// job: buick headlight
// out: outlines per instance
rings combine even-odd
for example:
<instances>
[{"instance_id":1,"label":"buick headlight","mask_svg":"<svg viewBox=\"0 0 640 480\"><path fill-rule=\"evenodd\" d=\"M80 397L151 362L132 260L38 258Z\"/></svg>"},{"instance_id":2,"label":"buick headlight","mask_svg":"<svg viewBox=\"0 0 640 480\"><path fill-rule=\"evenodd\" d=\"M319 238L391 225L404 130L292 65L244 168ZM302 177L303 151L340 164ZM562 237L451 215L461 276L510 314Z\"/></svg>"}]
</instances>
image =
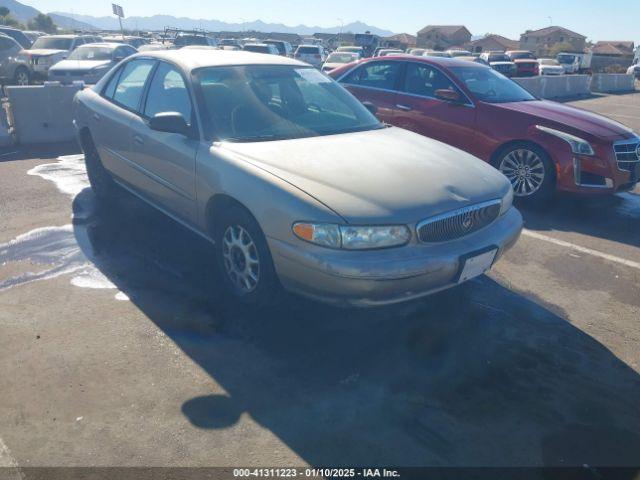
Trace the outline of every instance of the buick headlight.
<instances>
[{"instance_id":1,"label":"buick headlight","mask_svg":"<svg viewBox=\"0 0 640 480\"><path fill-rule=\"evenodd\" d=\"M514 193L512 186L510 186L508 191L507 193L503 198L501 204L500 212L500 216L504 215L512 206L513 205Z\"/></svg>"},{"instance_id":2,"label":"buick headlight","mask_svg":"<svg viewBox=\"0 0 640 480\"><path fill-rule=\"evenodd\" d=\"M407 226L403 225L383 226L350 226L330 224L319 224L300 222L293 224L293 232L300 239L325 247L349 250L363 250L395 247L404 245L410 241L411 234Z\"/></svg>"},{"instance_id":3,"label":"buick headlight","mask_svg":"<svg viewBox=\"0 0 640 480\"><path fill-rule=\"evenodd\" d=\"M570 134L543 126L537 125L536 128L541 131L560 138L568 143L571 147L573 153L581 155L593 156L595 153L591 145L588 141Z\"/></svg>"}]
</instances>

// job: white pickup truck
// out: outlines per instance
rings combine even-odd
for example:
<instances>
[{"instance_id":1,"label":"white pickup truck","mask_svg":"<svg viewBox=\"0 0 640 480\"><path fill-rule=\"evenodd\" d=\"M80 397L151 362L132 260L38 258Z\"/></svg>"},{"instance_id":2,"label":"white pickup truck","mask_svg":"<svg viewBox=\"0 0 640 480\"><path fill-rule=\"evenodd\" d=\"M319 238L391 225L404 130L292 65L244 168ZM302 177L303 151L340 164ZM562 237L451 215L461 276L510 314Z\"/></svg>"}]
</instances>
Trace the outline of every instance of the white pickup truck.
<instances>
[{"instance_id":1,"label":"white pickup truck","mask_svg":"<svg viewBox=\"0 0 640 480\"><path fill-rule=\"evenodd\" d=\"M593 54L591 53L572 53L562 52L557 55L556 60L564 67L566 75L567 74L590 73Z\"/></svg>"},{"instance_id":2,"label":"white pickup truck","mask_svg":"<svg viewBox=\"0 0 640 480\"><path fill-rule=\"evenodd\" d=\"M627 71L627 74L634 75L636 79L640 80L640 48L639 46L636 50L634 59L632 64Z\"/></svg>"}]
</instances>

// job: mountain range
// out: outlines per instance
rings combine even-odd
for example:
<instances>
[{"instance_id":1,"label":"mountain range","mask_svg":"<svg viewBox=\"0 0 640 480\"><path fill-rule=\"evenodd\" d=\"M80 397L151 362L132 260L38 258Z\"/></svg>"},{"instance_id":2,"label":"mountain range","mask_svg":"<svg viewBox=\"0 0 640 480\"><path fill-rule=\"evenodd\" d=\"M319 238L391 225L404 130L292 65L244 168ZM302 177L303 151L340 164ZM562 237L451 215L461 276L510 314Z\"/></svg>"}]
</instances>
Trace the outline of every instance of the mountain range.
<instances>
[{"instance_id":1,"label":"mountain range","mask_svg":"<svg viewBox=\"0 0 640 480\"><path fill-rule=\"evenodd\" d=\"M167 15L136 16L123 19L123 28L137 30L161 30L168 26L186 29L200 28L211 31L250 31L292 33L303 35L311 35L315 33L331 33L336 34L340 32L362 33L366 31L382 36L392 36L393 32L360 22L354 22L340 26L326 28L317 26L310 26L304 25L290 26L279 23L269 23L258 20L250 22L236 23L230 23L212 19L197 19ZM97 17L88 15L81 15L64 12L52 12L48 14L58 26L67 29L80 29L119 30L118 17L108 16ZM0 0L0 6L5 6L11 11L11 15L22 23L26 23L41 12L30 6L14 0Z\"/></svg>"},{"instance_id":2,"label":"mountain range","mask_svg":"<svg viewBox=\"0 0 640 480\"><path fill-rule=\"evenodd\" d=\"M10 15L17 20L26 25L28 21L32 19L42 12L28 5L26 5L15 0L0 0L0 6L4 6L10 10ZM55 24L62 28L67 29L77 28L78 29L95 29L92 25L81 22L77 22L68 16L50 14Z\"/></svg>"},{"instance_id":3,"label":"mountain range","mask_svg":"<svg viewBox=\"0 0 640 480\"><path fill-rule=\"evenodd\" d=\"M341 32L362 33L366 31L382 36L392 36L393 32L358 22L326 28L317 26L310 26L304 25L290 26L279 23L269 23L258 20L250 22L236 23L230 23L214 19L196 19L185 17L177 17L168 15L134 16L123 19L123 28L135 30L161 30L168 26L186 29L198 28L210 31L250 31L292 33L303 35L311 35L315 33L337 33ZM86 15L76 15L72 17L80 22L92 25L100 29L109 30L119 30L118 18L110 16L97 17ZM72 16L66 12L56 12L52 14L66 17Z\"/></svg>"}]
</instances>

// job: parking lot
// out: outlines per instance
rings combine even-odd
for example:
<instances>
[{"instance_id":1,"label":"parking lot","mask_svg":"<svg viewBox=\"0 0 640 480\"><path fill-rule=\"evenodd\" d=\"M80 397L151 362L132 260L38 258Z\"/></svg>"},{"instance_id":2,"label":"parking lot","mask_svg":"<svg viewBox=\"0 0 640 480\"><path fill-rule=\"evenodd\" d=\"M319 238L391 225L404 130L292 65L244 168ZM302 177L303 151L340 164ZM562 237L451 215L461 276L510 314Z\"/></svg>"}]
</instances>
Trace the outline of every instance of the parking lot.
<instances>
[{"instance_id":1,"label":"parking lot","mask_svg":"<svg viewBox=\"0 0 640 480\"><path fill-rule=\"evenodd\" d=\"M414 303L370 310L341 310L290 296L278 308L258 312L234 306L221 295L209 243L129 197L108 211L97 211L75 145L8 149L0 158L0 348L0 466L12 467L17 479L21 469L40 466L281 466L377 465L430 466L638 466L640 443L640 189L608 198L559 197L546 209L522 209L526 228L518 243L489 274L463 286ZM590 97L570 104L606 115L640 132L640 93Z\"/></svg>"}]
</instances>

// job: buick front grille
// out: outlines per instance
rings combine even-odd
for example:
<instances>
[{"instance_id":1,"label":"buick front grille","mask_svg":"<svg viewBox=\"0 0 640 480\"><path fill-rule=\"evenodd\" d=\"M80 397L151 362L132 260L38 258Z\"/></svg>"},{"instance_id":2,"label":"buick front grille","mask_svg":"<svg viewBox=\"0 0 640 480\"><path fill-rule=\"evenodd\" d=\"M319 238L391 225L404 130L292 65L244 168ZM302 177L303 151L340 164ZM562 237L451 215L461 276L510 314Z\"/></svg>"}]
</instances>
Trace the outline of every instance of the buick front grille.
<instances>
[{"instance_id":1,"label":"buick front grille","mask_svg":"<svg viewBox=\"0 0 640 480\"><path fill-rule=\"evenodd\" d=\"M480 230L489 225L499 217L501 206L501 200L494 200L473 205L439 215L426 219L418 224L417 231L419 240L424 243L435 243L448 241L458 239Z\"/></svg>"}]
</instances>

